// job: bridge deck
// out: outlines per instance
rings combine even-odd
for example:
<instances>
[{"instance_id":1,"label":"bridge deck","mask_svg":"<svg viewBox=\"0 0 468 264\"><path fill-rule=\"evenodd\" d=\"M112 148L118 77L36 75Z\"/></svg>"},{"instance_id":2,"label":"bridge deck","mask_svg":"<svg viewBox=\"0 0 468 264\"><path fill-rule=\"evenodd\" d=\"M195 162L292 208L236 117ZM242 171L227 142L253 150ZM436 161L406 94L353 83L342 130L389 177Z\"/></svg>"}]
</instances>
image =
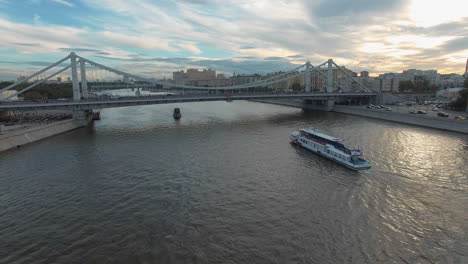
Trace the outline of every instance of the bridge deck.
<instances>
[{"instance_id":1,"label":"bridge deck","mask_svg":"<svg viewBox=\"0 0 468 264\"><path fill-rule=\"evenodd\" d=\"M86 100L65 102L61 101L43 102L1 102L0 107L0 111L18 111L35 110L56 109L79 110L83 110L107 108L143 105L177 103L211 101L238 100L265 99L296 99L321 100L332 100L345 97L349 98L364 97L371 97L377 95L374 93L366 93L312 93L290 94L242 94L229 96L213 95L187 95L165 96L159 96L137 97L132 98L128 97L113 99L90 99Z\"/></svg>"}]
</instances>

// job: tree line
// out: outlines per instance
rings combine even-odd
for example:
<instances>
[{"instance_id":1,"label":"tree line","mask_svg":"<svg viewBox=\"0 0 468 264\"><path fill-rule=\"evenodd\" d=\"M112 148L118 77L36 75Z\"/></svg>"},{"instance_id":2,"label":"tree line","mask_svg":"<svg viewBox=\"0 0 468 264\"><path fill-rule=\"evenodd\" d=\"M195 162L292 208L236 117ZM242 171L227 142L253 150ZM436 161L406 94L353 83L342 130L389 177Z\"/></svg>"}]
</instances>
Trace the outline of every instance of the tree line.
<instances>
[{"instance_id":1,"label":"tree line","mask_svg":"<svg viewBox=\"0 0 468 264\"><path fill-rule=\"evenodd\" d=\"M399 84L399 91L402 92L426 93L429 92L436 92L438 89L436 85L431 85L429 81L427 79L423 78L424 79L415 80L414 82L409 80L407 81L400 81Z\"/></svg>"},{"instance_id":2,"label":"tree line","mask_svg":"<svg viewBox=\"0 0 468 264\"><path fill-rule=\"evenodd\" d=\"M20 95L26 100L42 100L64 98L73 98L72 83L42 83L36 87ZM32 84L30 83L23 83L12 89L18 91L23 89ZM4 88L14 83L12 82L0 82L0 89Z\"/></svg>"},{"instance_id":3,"label":"tree line","mask_svg":"<svg viewBox=\"0 0 468 264\"><path fill-rule=\"evenodd\" d=\"M468 78L465 78L464 83L464 87L467 88L460 91L459 92L459 98L451 103L450 102L450 107L455 110L464 110L467 108L468 94Z\"/></svg>"}]
</instances>

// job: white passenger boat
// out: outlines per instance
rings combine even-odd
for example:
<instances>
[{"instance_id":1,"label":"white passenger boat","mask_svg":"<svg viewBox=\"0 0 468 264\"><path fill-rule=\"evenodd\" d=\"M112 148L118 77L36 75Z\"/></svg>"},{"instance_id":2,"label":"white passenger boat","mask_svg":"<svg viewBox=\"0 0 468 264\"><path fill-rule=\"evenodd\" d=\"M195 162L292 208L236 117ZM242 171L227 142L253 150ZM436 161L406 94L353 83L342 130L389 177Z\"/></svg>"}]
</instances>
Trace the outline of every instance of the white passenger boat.
<instances>
[{"instance_id":1,"label":"white passenger boat","mask_svg":"<svg viewBox=\"0 0 468 264\"><path fill-rule=\"evenodd\" d=\"M307 129L303 129L291 133L291 138L292 142L315 153L332 160L349 168L355 170L361 170L370 169L371 166L369 162L363 159L362 152L358 149L349 149L342 144L342 140L319 132L314 128L309 128Z\"/></svg>"}]
</instances>

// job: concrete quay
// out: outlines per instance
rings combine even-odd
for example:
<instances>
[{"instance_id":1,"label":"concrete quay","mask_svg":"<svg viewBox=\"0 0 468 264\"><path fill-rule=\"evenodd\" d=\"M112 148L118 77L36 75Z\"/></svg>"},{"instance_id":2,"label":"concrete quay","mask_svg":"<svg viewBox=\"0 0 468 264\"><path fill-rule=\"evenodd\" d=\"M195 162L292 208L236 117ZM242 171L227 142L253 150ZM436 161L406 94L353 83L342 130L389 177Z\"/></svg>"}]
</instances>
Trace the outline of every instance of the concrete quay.
<instances>
[{"instance_id":1,"label":"concrete quay","mask_svg":"<svg viewBox=\"0 0 468 264\"><path fill-rule=\"evenodd\" d=\"M11 131L4 134L0 134L0 152L3 151L15 148L59 134L82 127L86 125L85 123L71 119L55 122L49 124Z\"/></svg>"},{"instance_id":2,"label":"concrete quay","mask_svg":"<svg viewBox=\"0 0 468 264\"><path fill-rule=\"evenodd\" d=\"M318 110L349 114L384 120L397 122L414 125L451 131L463 133L468 133L468 120L457 120L446 118L398 112L391 112L371 109L355 106L349 106L335 105L330 109L328 109L323 107L310 105L305 103L301 100L254 100L254 102L258 102L288 106L301 108L305 110Z\"/></svg>"},{"instance_id":3,"label":"concrete quay","mask_svg":"<svg viewBox=\"0 0 468 264\"><path fill-rule=\"evenodd\" d=\"M69 119L47 123L34 123L10 126L0 125L0 152L15 148L53 136L86 126L92 121L92 115L88 115L81 111L73 112L73 119Z\"/></svg>"}]
</instances>

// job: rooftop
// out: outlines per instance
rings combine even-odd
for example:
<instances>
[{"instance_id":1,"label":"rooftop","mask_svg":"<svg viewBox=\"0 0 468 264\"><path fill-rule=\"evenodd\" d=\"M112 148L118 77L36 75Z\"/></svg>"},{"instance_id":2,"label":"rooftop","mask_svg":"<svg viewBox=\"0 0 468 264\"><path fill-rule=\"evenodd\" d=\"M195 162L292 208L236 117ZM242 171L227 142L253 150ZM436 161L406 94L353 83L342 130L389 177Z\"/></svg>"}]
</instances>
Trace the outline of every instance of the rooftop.
<instances>
[{"instance_id":1,"label":"rooftop","mask_svg":"<svg viewBox=\"0 0 468 264\"><path fill-rule=\"evenodd\" d=\"M339 142L343 141L342 140L338 138L333 137L322 133L318 132L318 130L314 128L305 128L300 130L303 131L307 133L312 134L330 141Z\"/></svg>"}]
</instances>

